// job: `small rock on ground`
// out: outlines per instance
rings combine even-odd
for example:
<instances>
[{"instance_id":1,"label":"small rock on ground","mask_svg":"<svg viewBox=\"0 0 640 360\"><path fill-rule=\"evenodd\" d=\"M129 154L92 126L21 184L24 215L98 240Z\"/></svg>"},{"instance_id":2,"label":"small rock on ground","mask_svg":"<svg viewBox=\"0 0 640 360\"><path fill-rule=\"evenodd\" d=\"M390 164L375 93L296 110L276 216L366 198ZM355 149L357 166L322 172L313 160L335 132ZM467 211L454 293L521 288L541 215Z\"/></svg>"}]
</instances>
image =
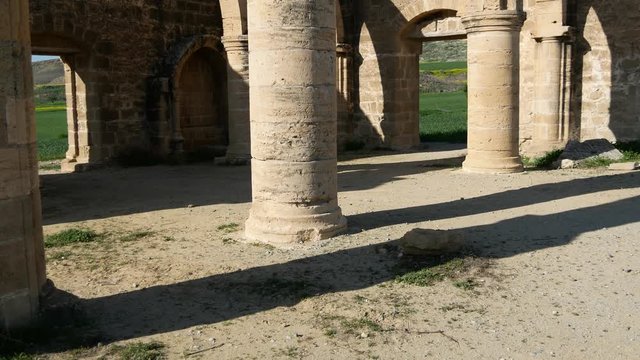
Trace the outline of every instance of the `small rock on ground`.
<instances>
[{"instance_id":1,"label":"small rock on ground","mask_svg":"<svg viewBox=\"0 0 640 360\"><path fill-rule=\"evenodd\" d=\"M400 240L400 245L405 255L420 255L435 256L459 252L463 248L464 242L464 238L462 233L458 231L423 229L413 229L405 234Z\"/></svg>"}]
</instances>

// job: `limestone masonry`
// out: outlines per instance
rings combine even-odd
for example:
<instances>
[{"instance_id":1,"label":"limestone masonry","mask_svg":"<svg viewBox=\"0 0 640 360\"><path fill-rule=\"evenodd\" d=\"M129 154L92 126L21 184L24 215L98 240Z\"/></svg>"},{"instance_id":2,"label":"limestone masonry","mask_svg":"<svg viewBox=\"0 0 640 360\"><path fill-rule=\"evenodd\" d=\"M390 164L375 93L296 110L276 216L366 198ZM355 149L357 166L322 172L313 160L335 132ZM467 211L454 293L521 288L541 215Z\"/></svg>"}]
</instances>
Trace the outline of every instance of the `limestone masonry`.
<instances>
[{"instance_id":1,"label":"limestone masonry","mask_svg":"<svg viewBox=\"0 0 640 360\"><path fill-rule=\"evenodd\" d=\"M0 328L11 329L28 324L37 313L40 294L46 283L32 97L30 54L59 55L64 60L69 146L63 166L66 170L82 170L134 154L175 159L193 153L224 157L229 164L252 164L253 203L246 227L247 238L273 243L306 242L334 236L347 228L337 197L337 153L349 144L405 150L419 147L419 60L423 42L452 39L468 39L468 156L464 164L465 171L483 173L522 172L521 154L536 155L565 146L568 141L604 138L614 142L640 139L640 3L636 0L312 0L3 0L0 4L0 254Z\"/></svg>"}]
</instances>

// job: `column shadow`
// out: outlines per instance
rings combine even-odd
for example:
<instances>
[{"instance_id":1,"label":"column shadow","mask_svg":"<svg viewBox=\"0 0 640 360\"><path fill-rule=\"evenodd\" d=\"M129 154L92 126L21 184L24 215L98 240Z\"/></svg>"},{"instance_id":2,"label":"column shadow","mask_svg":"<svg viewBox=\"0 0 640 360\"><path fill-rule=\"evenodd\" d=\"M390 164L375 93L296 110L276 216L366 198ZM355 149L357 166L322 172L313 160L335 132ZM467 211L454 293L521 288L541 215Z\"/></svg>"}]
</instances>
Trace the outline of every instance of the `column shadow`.
<instances>
[{"instance_id":1,"label":"column shadow","mask_svg":"<svg viewBox=\"0 0 640 360\"><path fill-rule=\"evenodd\" d=\"M357 247L272 265L251 268L168 285L163 285L92 299L78 299L77 304L89 314L93 314L103 332L98 340L105 343L165 333L202 325L214 324L282 307L294 306L306 298L366 288L392 280L403 273L398 267L398 239L384 243ZM588 232L640 222L640 195L608 203L541 216L527 215L504 220L491 224L457 229L465 234L469 250L476 255L489 258L503 258L538 250L567 245L580 235ZM477 198L471 211L465 201L434 205L429 209L413 209L414 213L431 212L438 208L445 211L441 218L527 205L559 198L561 193L565 196L574 196L613 189L629 189L638 187L637 178L619 175L593 179L568 181L555 187L551 185L538 186ZM382 246L389 251L378 251Z\"/></svg>"}]
</instances>

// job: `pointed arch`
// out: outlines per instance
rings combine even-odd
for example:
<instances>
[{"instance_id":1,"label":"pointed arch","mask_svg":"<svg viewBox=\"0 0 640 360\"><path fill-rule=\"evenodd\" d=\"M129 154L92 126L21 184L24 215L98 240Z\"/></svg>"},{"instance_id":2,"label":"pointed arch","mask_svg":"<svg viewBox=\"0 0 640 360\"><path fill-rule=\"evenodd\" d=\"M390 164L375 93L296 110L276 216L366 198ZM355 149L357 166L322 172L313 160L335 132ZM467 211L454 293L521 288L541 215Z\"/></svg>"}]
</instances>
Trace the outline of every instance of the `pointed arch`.
<instances>
[{"instance_id":1,"label":"pointed arch","mask_svg":"<svg viewBox=\"0 0 640 360\"><path fill-rule=\"evenodd\" d=\"M221 0L220 3L223 25L223 35L227 37L247 35L247 0Z\"/></svg>"}]
</instances>

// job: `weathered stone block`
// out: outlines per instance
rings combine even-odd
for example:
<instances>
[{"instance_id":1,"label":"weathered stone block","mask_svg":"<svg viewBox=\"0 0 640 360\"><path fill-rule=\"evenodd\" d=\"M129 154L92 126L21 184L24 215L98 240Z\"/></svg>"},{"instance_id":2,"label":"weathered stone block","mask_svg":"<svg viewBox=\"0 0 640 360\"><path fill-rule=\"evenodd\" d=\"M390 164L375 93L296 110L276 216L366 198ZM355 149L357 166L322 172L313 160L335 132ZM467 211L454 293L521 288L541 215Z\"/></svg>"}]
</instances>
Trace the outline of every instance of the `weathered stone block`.
<instances>
[{"instance_id":1,"label":"weathered stone block","mask_svg":"<svg viewBox=\"0 0 640 360\"><path fill-rule=\"evenodd\" d=\"M616 171L632 171L640 168L640 163L636 162L626 162L624 163L616 163L609 165L609 170Z\"/></svg>"},{"instance_id":2,"label":"weathered stone block","mask_svg":"<svg viewBox=\"0 0 640 360\"><path fill-rule=\"evenodd\" d=\"M560 158L561 159L568 159L576 161L583 161L587 159L598 157L616 161L623 159L623 154L618 150L606 139L595 139L593 140L588 140L583 142L571 141L568 143Z\"/></svg>"},{"instance_id":3,"label":"weathered stone block","mask_svg":"<svg viewBox=\"0 0 640 360\"><path fill-rule=\"evenodd\" d=\"M404 235L400 240L400 246L404 254L411 255L418 255L437 256L459 252L464 247L464 237L462 233L457 231L424 229L413 229Z\"/></svg>"}]
</instances>

